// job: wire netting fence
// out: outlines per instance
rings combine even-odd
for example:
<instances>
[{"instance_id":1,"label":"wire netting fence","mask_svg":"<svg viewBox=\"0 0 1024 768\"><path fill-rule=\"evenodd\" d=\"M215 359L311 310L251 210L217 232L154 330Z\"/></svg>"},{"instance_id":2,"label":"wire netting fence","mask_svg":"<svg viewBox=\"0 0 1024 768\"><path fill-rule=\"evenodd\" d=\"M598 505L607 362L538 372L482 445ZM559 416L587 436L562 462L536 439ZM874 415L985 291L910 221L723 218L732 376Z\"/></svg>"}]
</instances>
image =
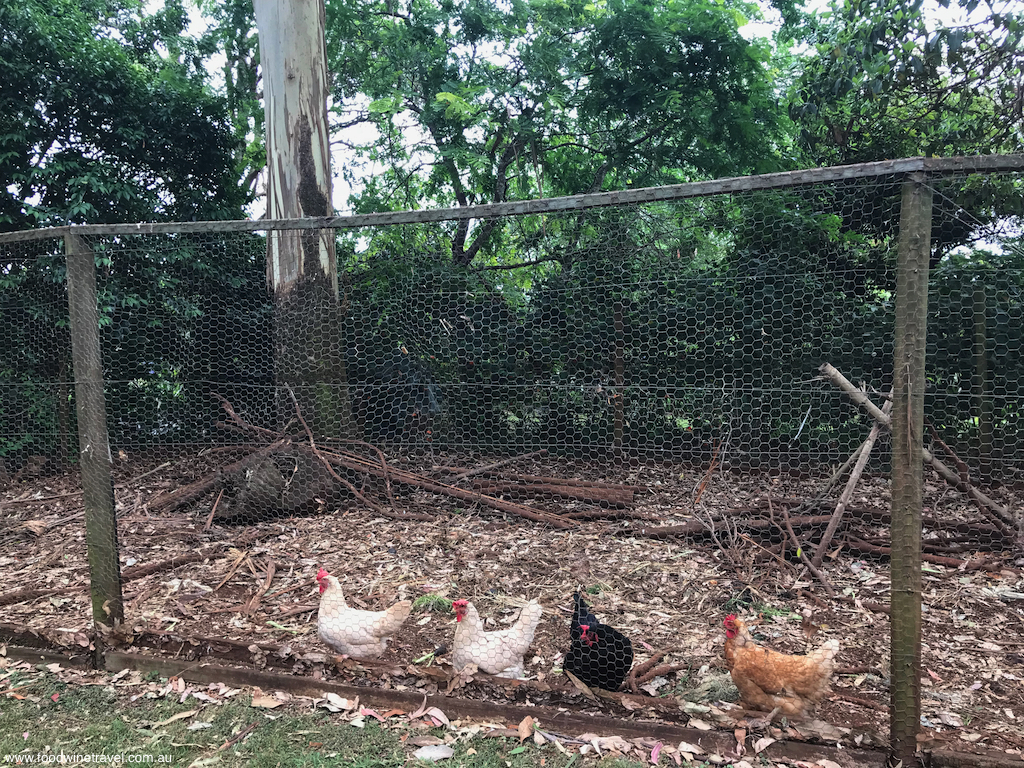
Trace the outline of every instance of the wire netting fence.
<instances>
[{"instance_id":1,"label":"wire netting fence","mask_svg":"<svg viewBox=\"0 0 1024 768\"><path fill-rule=\"evenodd\" d=\"M923 443L947 473L926 466L922 510L923 644L904 653L924 690L890 712L889 561L904 556L892 540L890 405L903 172L663 199L495 217L353 226L347 219L312 234L337 252L338 286L285 299L266 288L267 247L287 226L191 224L148 233L94 227L75 237L1 238L0 477L6 533L0 571L20 595L2 595L10 633L25 626L64 645L88 633L92 615L116 616L122 607L88 600L89 571L108 570L138 648L157 654L177 637L208 638L244 656L259 642L263 666L375 685L410 685L469 696L498 696L486 675L524 675L536 682L531 701L584 708L593 705L557 671L567 668L585 683L666 702L658 716L686 722L687 702L713 720L726 700L800 721L816 710L823 740L885 744L890 729L941 731L1010 751L1022 747L1007 720L1024 715L1019 649L1000 627L1019 632L1024 616L1021 490L1024 477L1021 176L968 169L927 178L932 195ZM66 257L77 248L95 262L95 305L101 370L118 523L100 539L76 467L93 445L80 439L82 377L75 372ZM733 643L723 658L727 614L747 620L759 643L810 656L783 691L770 691ZM855 402L842 382L851 382L885 414L878 417ZM381 665L331 666L327 650ZM432 665L452 672L457 686L418 674ZM834 696L813 688L831 676Z\"/></svg>"}]
</instances>

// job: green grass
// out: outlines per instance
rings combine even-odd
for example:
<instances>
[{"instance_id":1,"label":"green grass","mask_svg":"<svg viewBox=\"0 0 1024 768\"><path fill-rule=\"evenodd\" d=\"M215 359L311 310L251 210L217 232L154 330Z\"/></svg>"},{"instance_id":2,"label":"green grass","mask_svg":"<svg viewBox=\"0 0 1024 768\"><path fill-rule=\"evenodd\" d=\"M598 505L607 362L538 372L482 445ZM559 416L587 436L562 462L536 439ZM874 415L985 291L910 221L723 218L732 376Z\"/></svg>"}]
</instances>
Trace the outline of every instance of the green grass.
<instances>
[{"instance_id":1,"label":"green grass","mask_svg":"<svg viewBox=\"0 0 1024 768\"><path fill-rule=\"evenodd\" d=\"M420 612L445 613L452 613L451 599L442 595L432 593L419 596L412 604L412 610Z\"/></svg>"},{"instance_id":2,"label":"green grass","mask_svg":"<svg viewBox=\"0 0 1024 768\"><path fill-rule=\"evenodd\" d=\"M250 694L242 693L220 705L203 705L191 697L182 705L173 693L163 698L140 697L132 703L129 696L146 690L145 686L126 687L119 696L108 686L68 685L47 672L19 672L0 682L0 692L24 685L16 694L31 697L20 701L0 695L0 755L48 753L122 755L153 755L151 765L277 768L307 768L344 765L353 768L391 768L407 764L416 748L403 743L402 737L430 734L444 739L444 729L421 730L392 718L386 728L367 716L365 728L352 727L343 717L293 703L270 710L252 708ZM541 747L509 738L462 738L450 744L456 755L435 765L451 768L563 768L586 765L604 768L641 768L639 762L586 759L577 754L562 755L551 743ZM218 748L254 722L256 727L248 737L224 750ZM196 714L159 726L176 714L197 709ZM409 765L430 765L413 761ZM209 726L195 728L200 722Z\"/></svg>"}]
</instances>

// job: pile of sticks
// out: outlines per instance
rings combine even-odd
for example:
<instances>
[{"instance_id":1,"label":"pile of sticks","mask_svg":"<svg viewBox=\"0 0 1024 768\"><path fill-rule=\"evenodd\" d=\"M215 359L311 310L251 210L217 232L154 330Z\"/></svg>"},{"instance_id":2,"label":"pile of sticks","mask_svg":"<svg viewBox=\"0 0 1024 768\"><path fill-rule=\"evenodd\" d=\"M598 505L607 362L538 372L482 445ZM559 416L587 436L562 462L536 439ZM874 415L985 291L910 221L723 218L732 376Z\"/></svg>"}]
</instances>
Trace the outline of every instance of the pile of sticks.
<instances>
[{"instance_id":1,"label":"pile of sticks","mask_svg":"<svg viewBox=\"0 0 1024 768\"><path fill-rule=\"evenodd\" d=\"M652 519L631 509L636 494L645 490L639 486L574 479L511 474L500 470L513 462L545 455L546 450L511 458L471 470L446 469L447 482L434 475L419 474L390 465L381 449L361 440L331 440L320 443L312 433L295 404L297 419L303 430L301 434L279 433L246 423L227 400L219 398L229 420L217 426L246 434L257 444L239 447L246 455L192 483L150 500L147 505L151 513L167 513L220 491L207 524L215 518L224 488L250 481L268 461L292 460L303 466L314 468L319 477L307 496L341 495L344 491L378 514L397 519L428 522L436 520L436 515L401 509L392 488L396 484L431 492L475 505L479 510L491 510L521 517L557 529L574 528L583 520L626 518ZM577 501L572 511L554 512L512 500L534 498ZM385 498L371 498L366 487L380 488ZM469 480L471 487L463 487L462 482Z\"/></svg>"}]
</instances>

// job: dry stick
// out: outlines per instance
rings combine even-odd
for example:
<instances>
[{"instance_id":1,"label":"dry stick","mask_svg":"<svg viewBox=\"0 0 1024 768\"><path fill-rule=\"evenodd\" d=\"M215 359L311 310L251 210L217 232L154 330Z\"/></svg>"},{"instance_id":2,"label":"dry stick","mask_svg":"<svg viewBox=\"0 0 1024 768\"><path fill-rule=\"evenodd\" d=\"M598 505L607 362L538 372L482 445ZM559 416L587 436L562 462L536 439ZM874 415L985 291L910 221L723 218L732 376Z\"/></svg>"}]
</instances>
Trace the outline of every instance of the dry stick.
<instances>
[{"instance_id":1,"label":"dry stick","mask_svg":"<svg viewBox=\"0 0 1024 768\"><path fill-rule=\"evenodd\" d=\"M293 403L297 417L308 437L310 449L321 462L333 479L346 487L357 498L380 514L397 519L408 519L433 522L435 517L423 514L399 512L391 489L390 474L386 461L382 452L374 446L362 441L355 441L372 449L378 454L385 481L386 492L392 507L392 512L388 513L385 509L372 502L355 488L353 484L336 473L330 463L317 447L312 431L302 415L300 407L292 390L289 386L287 389Z\"/></svg>"},{"instance_id":2,"label":"dry stick","mask_svg":"<svg viewBox=\"0 0 1024 768\"><path fill-rule=\"evenodd\" d=\"M833 691L833 698L837 698L863 707L883 712L889 712L889 706L865 699L843 693Z\"/></svg>"},{"instance_id":3,"label":"dry stick","mask_svg":"<svg viewBox=\"0 0 1024 768\"><path fill-rule=\"evenodd\" d=\"M376 454L382 471L382 476L385 482L386 493L397 515L397 506L393 496L391 481L391 473L385 457L382 451L376 446L366 441L355 439L337 439L332 442L338 442L362 446L367 448Z\"/></svg>"},{"instance_id":4,"label":"dry stick","mask_svg":"<svg viewBox=\"0 0 1024 768\"><path fill-rule=\"evenodd\" d=\"M566 478L546 476L537 476L514 473L495 473L498 479L530 483L545 483L584 488L596 488L620 490L627 490L635 493L649 490L645 486L599 481L582 480L574 478Z\"/></svg>"},{"instance_id":5,"label":"dry stick","mask_svg":"<svg viewBox=\"0 0 1024 768\"><path fill-rule=\"evenodd\" d=\"M235 736L227 740L219 747L217 751L222 751L229 748L243 739L251 733L257 727L258 723L252 723Z\"/></svg>"},{"instance_id":6,"label":"dry stick","mask_svg":"<svg viewBox=\"0 0 1024 768\"><path fill-rule=\"evenodd\" d=\"M266 574L266 579L262 586L258 588L256 592L245 608L244 614L251 615L258 609L261 600L271 585L276 571L276 565L273 560L268 560Z\"/></svg>"},{"instance_id":7,"label":"dry stick","mask_svg":"<svg viewBox=\"0 0 1024 768\"><path fill-rule=\"evenodd\" d=\"M720 440L716 445L707 471L700 483L693 503L694 507L698 504L712 477L718 462L718 456L721 446Z\"/></svg>"},{"instance_id":8,"label":"dry stick","mask_svg":"<svg viewBox=\"0 0 1024 768\"><path fill-rule=\"evenodd\" d=\"M224 493L224 489L222 488L217 497L217 498L205 523L202 530L207 533L211 529L216 510Z\"/></svg>"},{"instance_id":9,"label":"dry stick","mask_svg":"<svg viewBox=\"0 0 1024 768\"><path fill-rule=\"evenodd\" d=\"M291 608L287 610L283 610L273 616L276 618L284 618L317 610L319 606L317 605L303 605Z\"/></svg>"},{"instance_id":10,"label":"dry stick","mask_svg":"<svg viewBox=\"0 0 1024 768\"><path fill-rule=\"evenodd\" d=\"M1008 509L1002 506L972 485L964 483L961 478L944 464L926 448L922 448L923 460L929 463L947 483L970 496L984 514L999 528L1001 533L1012 540L1013 536L1010 528L1015 524ZM829 379L857 403L866 409L870 415L885 426L890 426L891 421L888 415L871 402L863 392L857 388L836 369L826 362L818 369Z\"/></svg>"},{"instance_id":11,"label":"dry stick","mask_svg":"<svg viewBox=\"0 0 1024 768\"><path fill-rule=\"evenodd\" d=\"M1014 525L1007 510L1007 519L1002 521L1005 525L1000 525L1000 519L993 519L993 515L983 506L980 498L980 491L977 496L970 492L976 490L971 480L968 466L959 457L941 438L932 423L926 417L925 422L931 433L933 438L948 455L957 467L959 482L954 486L961 490L967 492L983 514L987 516L997 527L1001 535L1006 538L1012 540L1013 534L1009 526ZM937 463L939 459L933 459L933 463ZM1024 536L1024 530L1019 534Z\"/></svg>"},{"instance_id":12,"label":"dry stick","mask_svg":"<svg viewBox=\"0 0 1024 768\"><path fill-rule=\"evenodd\" d=\"M620 534L653 538L666 538L674 536L695 536L703 534L710 535L708 526L720 524L725 525L730 523L730 517L725 516L708 520L696 520L689 523L673 526L637 527L620 530ZM830 520L830 515L817 515L815 516L801 516L790 518L795 527L817 526L824 525ZM739 528L754 531L770 528L774 525L771 520L763 519L745 519L737 521L731 521Z\"/></svg>"},{"instance_id":13,"label":"dry stick","mask_svg":"<svg viewBox=\"0 0 1024 768\"><path fill-rule=\"evenodd\" d=\"M499 494L525 496L535 496L572 499L593 504L604 505L609 507L624 508L632 504L634 500L633 491L591 486L587 487L548 483L536 483L526 484L503 480L485 479L474 481L473 489L491 495Z\"/></svg>"},{"instance_id":14,"label":"dry stick","mask_svg":"<svg viewBox=\"0 0 1024 768\"><path fill-rule=\"evenodd\" d=\"M631 691L636 694L639 694L639 689L637 683L637 678L644 675L661 661L668 652L663 650L657 651L647 660L637 665L631 669L627 676L626 681Z\"/></svg>"},{"instance_id":15,"label":"dry stick","mask_svg":"<svg viewBox=\"0 0 1024 768\"><path fill-rule=\"evenodd\" d=\"M272 593L265 595L264 598L268 600L304 587L311 587L313 583L300 582L300 583L280 589Z\"/></svg>"},{"instance_id":16,"label":"dry stick","mask_svg":"<svg viewBox=\"0 0 1024 768\"><path fill-rule=\"evenodd\" d=\"M954 463L957 469L962 482L969 484L971 483L969 468L952 449L943 441L929 418L925 417L925 424L928 428L932 436L934 442L938 444L946 453Z\"/></svg>"},{"instance_id":17,"label":"dry stick","mask_svg":"<svg viewBox=\"0 0 1024 768\"><path fill-rule=\"evenodd\" d=\"M392 470L392 476L399 482L467 501L474 502L502 511L514 514L561 529L575 528L573 523L556 514L535 509L431 480L423 476L401 470ZM354 454L338 453L327 455L332 463L352 469L377 474L381 472L379 467Z\"/></svg>"},{"instance_id":18,"label":"dry stick","mask_svg":"<svg viewBox=\"0 0 1024 768\"><path fill-rule=\"evenodd\" d=\"M255 426L246 422L235 412L231 403L225 398L216 393L211 393L214 398L218 400L230 419L233 425L238 429L244 432L254 433L264 437L271 441L279 439L282 436L278 433L268 429ZM226 426L219 422L217 426Z\"/></svg>"},{"instance_id":19,"label":"dry stick","mask_svg":"<svg viewBox=\"0 0 1024 768\"><path fill-rule=\"evenodd\" d=\"M869 611L880 613L887 615L891 615L891 611L889 607L879 603L871 601L867 601L841 595L836 595L834 599L856 607L861 607Z\"/></svg>"},{"instance_id":20,"label":"dry stick","mask_svg":"<svg viewBox=\"0 0 1024 768\"><path fill-rule=\"evenodd\" d=\"M217 547L204 549L194 552L175 556L169 559L145 565L136 566L122 570L121 575L122 582L136 579L185 564L202 560L211 555Z\"/></svg>"},{"instance_id":21,"label":"dry stick","mask_svg":"<svg viewBox=\"0 0 1024 768\"><path fill-rule=\"evenodd\" d=\"M882 426L879 422L875 421L866 440L862 444L859 452L859 456L845 488L836 506L831 519L816 549L811 562L815 568L820 568L825 553L842 519L843 515L870 457L875 442L881 430ZM891 410L893 400L889 400L883 405L882 413L887 415Z\"/></svg>"},{"instance_id":22,"label":"dry stick","mask_svg":"<svg viewBox=\"0 0 1024 768\"><path fill-rule=\"evenodd\" d=\"M88 587L88 583L80 585L54 588L44 588L22 589L12 591L0 596L0 606L14 604L31 601L41 597L46 597L51 595L66 594L84 590Z\"/></svg>"},{"instance_id":23,"label":"dry stick","mask_svg":"<svg viewBox=\"0 0 1024 768\"><path fill-rule=\"evenodd\" d=\"M796 536L787 511L784 506L780 508L782 514L786 531L791 541L796 548L798 556L803 563L821 583L830 597L834 597L836 593L829 582L819 569L812 564L804 552L798 538ZM774 518L774 512L770 504L769 508Z\"/></svg>"},{"instance_id":24,"label":"dry stick","mask_svg":"<svg viewBox=\"0 0 1024 768\"><path fill-rule=\"evenodd\" d=\"M636 683L639 685L649 682L659 676L666 675L673 672L688 668L692 665L685 663L679 663L677 664L662 664L651 669L643 675L636 678Z\"/></svg>"},{"instance_id":25,"label":"dry stick","mask_svg":"<svg viewBox=\"0 0 1024 768\"><path fill-rule=\"evenodd\" d=\"M480 467L457 474L452 478L452 482L456 482L463 479L490 471L516 462L522 460L544 456L548 454L548 449L541 449L541 450L513 457Z\"/></svg>"},{"instance_id":26,"label":"dry stick","mask_svg":"<svg viewBox=\"0 0 1024 768\"><path fill-rule=\"evenodd\" d=\"M147 503L150 512L168 513L184 505L200 499L208 493L212 492L222 480L223 476L242 472L266 457L278 451L290 443L287 439L280 439L272 443L264 446L249 454L240 460L221 469L203 479L177 489L171 492L161 494Z\"/></svg>"},{"instance_id":27,"label":"dry stick","mask_svg":"<svg viewBox=\"0 0 1024 768\"><path fill-rule=\"evenodd\" d=\"M985 570L999 572L999 568L996 564L984 558L980 558L976 560L965 561L954 558L944 557L936 555L922 554L921 557L924 561L945 566L959 570ZM882 555L891 557L891 548L872 544L856 537L848 536L847 543L853 549L870 554Z\"/></svg>"}]
</instances>

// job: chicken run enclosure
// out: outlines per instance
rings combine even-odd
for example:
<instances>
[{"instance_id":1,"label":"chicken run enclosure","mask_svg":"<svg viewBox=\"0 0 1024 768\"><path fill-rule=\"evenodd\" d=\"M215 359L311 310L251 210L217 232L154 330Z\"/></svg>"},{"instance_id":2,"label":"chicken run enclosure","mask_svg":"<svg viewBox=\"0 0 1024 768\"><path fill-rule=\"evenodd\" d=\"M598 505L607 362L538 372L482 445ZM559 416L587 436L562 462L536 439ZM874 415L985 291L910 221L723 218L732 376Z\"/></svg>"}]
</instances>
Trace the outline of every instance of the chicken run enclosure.
<instances>
[{"instance_id":1,"label":"chicken run enclosure","mask_svg":"<svg viewBox=\"0 0 1024 768\"><path fill-rule=\"evenodd\" d=\"M913 756L916 750L976 750L1019 760L1024 748L1024 245L1024 156L906 160L460 209L375 214L320 220L86 226L0 235L0 384L1 644L61 652L115 669L155 670L211 682L227 668L282 675L307 689L360 691L364 697L514 707L543 723L576 714L689 729L690 740L720 736L735 752L737 727L778 739ZM728 614L744 620L757 643L787 654L812 654L774 691L723 653ZM302 280L290 291L268 289L268 251L297 245L310 263L336 264L336 278ZM831 664L831 691L806 692L799 676L824 673ZM592 613L573 612L577 589ZM769 723L759 705L782 706Z\"/></svg>"}]
</instances>

